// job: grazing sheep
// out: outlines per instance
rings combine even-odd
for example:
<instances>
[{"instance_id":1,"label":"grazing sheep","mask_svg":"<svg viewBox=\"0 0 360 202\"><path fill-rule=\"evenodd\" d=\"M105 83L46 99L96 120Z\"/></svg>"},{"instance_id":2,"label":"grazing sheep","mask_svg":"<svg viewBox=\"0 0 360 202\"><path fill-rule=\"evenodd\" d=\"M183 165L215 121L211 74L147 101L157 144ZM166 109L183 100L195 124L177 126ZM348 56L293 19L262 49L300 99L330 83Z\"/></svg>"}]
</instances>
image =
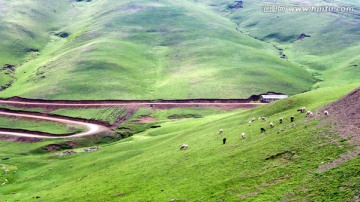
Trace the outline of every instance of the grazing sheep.
<instances>
[{"instance_id":1,"label":"grazing sheep","mask_svg":"<svg viewBox=\"0 0 360 202\"><path fill-rule=\"evenodd\" d=\"M250 122L249 120L248 125L251 126L252 124L251 120Z\"/></svg>"},{"instance_id":2,"label":"grazing sheep","mask_svg":"<svg viewBox=\"0 0 360 202\"><path fill-rule=\"evenodd\" d=\"M274 126L273 122L270 122L269 124L272 129Z\"/></svg>"},{"instance_id":3,"label":"grazing sheep","mask_svg":"<svg viewBox=\"0 0 360 202\"><path fill-rule=\"evenodd\" d=\"M219 132L219 134L222 134L223 133L223 129L220 129Z\"/></svg>"},{"instance_id":4,"label":"grazing sheep","mask_svg":"<svg viewBox=\"0 0 360 202\"><path fill-rule=\"evenodd\" d=\"M266 117L264 117L260 118L264 121L266 121Z\"/></svg>"},{"instance_id":5,"label":"grazing sheep","mask_svg":"<svg viewBox=\"0 0 360 202\"><path fill-rule=\"evenodd\" d=\"M281 116L279 119L280 124L282 124L283 120L283 118Z\"/></svg>"},{"instance_id":6,"label":"grazing sheep","mask_svg":"<svg viewBox=\"0 0 360 202\"><path fill-rule=\"evenodd\" d=\"M291 122L294 122L295 117L293 116L290 117Z\"/></svg>"},{"instance_id":7,"label":"grazing sheep","mask_svg":"<svg viewBox=\"0 0 360 202\"><path fill-rule=\"evenodd\" d=\"M258 120L261 120L261 117L258 117Z\"/></svg>"},{"instance_id":8,"label":"grazing sheep","mask_svg":"<svg viewBox=\"0 0 360 202\"><path fill-rule=\"evenodd\" d=\"M225 144L227 139L225 138L223 138L223 144Z\"/></svg>"},{"instance_id":9,"label":"grazing sheep","mask_svg":"<svg viewBox=\"0 0 360 202\"><path fill-rule=\"evenodd\" d=\"M301 108L296 111L300 111L300 113L305 113L306 109L306 107L303 107Z\"/></svg>"},{"instance_id":10,"label":"grazing sheep","mask_svg":"<svg viewBox=\"0 0 360 202\"><path fill-rule=\"evenodd\" d=\"M261 128L261 133L265 132L266 130L263 128Z\"/></svg>"},{"instance_id":11,"label":"grazing sheep","mask_svg":"<svg viewBox=\"0 0 360 202\"><path fill-rule=\"evenodd\" d=\"M183 144L180 148L180 150L184 150L188 149L188 145L187 144Z\"/></svg>"},{"instance_id":12,"label":"grazing sheep","mask_svg":"<svg viewBox=\"0 0 360 202\"><path fill-rule=\"evenodd\" d=\"M307 111L306 116L306 117L310 118L314 116L314 115L311 111Z\"/></svg>"},{"instance_id":13,"label":"grazing sheep","mask_svg":"<svg viewBox=\"0 0 360 202\"><path fill-rule=\"evenodd\" d=\"M251 122L254 122L255 120L255 118L253 118L252 117Z\"/></svg>"},{"instance_id":14,"label":"grazing sheep","mask_svg":"<svg viewBox=\"0 0 360 202\"><path fill-rule=\"evenodd\" d=\"M245 135L244 131L241 135L242 139L246 138L245 137Z\"/></svg>"},{"instance_id":15,"label":"grazing sheep","mask_svg":"<svg viewBox=\"0 0 360 202\"><path fill-rule=\"evenodd\" d=\"M325 116L329 116L329 112L326 110L325 109L324 114Z\"/></svg>"}]
</instances>

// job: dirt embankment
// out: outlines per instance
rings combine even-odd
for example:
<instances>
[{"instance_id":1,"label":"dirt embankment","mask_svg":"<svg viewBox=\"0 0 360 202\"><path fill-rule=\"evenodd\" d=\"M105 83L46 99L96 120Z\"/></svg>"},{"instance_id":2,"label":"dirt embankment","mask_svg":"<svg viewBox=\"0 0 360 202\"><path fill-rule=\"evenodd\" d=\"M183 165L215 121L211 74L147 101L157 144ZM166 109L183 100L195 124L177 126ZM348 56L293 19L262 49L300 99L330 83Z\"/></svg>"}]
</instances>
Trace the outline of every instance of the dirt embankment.
<instances>
[{"instance_id":1,"label":"dirt embankment","mask_svg":"<svg viewBox=\"0 0 360 202\"><path fill-rule=\"evenodd\" d=\"M45 113L35 112L22 111L18 110L14 110L0 109L0 114L1 112L8 113L13 113L30 115L42 117L55 118L71 121L94 124L99 125L106 127L110 127L111 125L107 122L100 121L96 120L90 120L86 119L69 117L65 116L49 114ZM25 119L33 120L33 118L23 117Z\"/></svg>"},{"instance_id":2,"label":"dirt embankment","mask_svg":"<svg viewBox=\"0 0 360 202\"><path fill-rule=\"evenodd\" d=\"M91 105L95 104L99 105L104 104L104 105L109 104L121 104L142 103L152 103L156 104L163 103L248 103L252 101L254 101L252 95L252 97L245 99L187 99L167 100L163 99L153 100L48 100L36 99L32 99L17 97L13 97L8 99L4 99L4 100L17 102L36 103L44 103L65 104L78 104L87 105L87 104Z\"/></svg>"},{"instance_id":3,"label":"dirt embankment","mask_svg":"<svg viewBox=\"0 0 360 202\"><path fill-rule=\"evenodd\" d=\"M330 123L333 128L340 134L343 139L348 139L350 144L354 146L353 150L345 154L340 156L340 158L330 163L324 165L319 168L319 171L322 172L335 167L351 159L360 155L360 87L358 88L342 98L330 104L319 110L318 115L323 113L325 110L329 111L329 117L325 118L323 121L327 123Z\"/></svg>"},{"instance_id":4,"label":"dirt embankment","mask_svg":"<svg viewBox=\"0 0 360 202\"><path fill-rule=\"evenodd\" d=\"M342 98L324 107L319 113L321 113L325 110L329 111L330 115L328 119L336 128L344 138L351 138L350 142L360 144L360 87L358 88Z\"/></svg>"},{"instance_id":5,"label":"dirt embankment","mask_svg":"<svg viewBox=\"0 0 360 202\"><path fill-rule=\"evenodd\" d=\"M51 100L29 99L17 97L12 97L14 98L0 100L0 104L8 105L20 108L42 108L46 109L50 111L62 108L84 108L105 107L122 106L126 106L131 108L136 107L154 107L158 109L164 109L182 107L214 107L227 109L242 108L251 108L263 105L263 103L253 103L259 96L254 95L247 99L200 99L178 100L101 100L95 101L79 100L75 101L69 100Z\"/></svg>"},{"instance_id":6,"label":"dirt embankment","mask_svg":"<svg viewBox=\"0 0 360 202\"><path fill-rule=\"evenodd\" d=\"M81 125L86 127L87 131L76 134L65 136L54 136L50 134L46 134L28 131L23 131L19 130L15 131L11 131L0 128L0 135L21 138L42 138L46 139L53 138L80 137L97 134L97 133L105 131L111 131L111 129L117 128L121 123L125 121L133 115L139 107L150 107L156 110L183 107L215 107L225 109L248 108L264 105L263 103L255 103L251 102L258 99L259 95L254 95L247 99L200 99L178 100L112 100L90 101L51 100L29 99L15 97L8 99L0 99L0 104L12 106L20 108L41 108L47 111L63 108L84 108L105 107L124 106L128 109L128 113L122 118L118 120L112 125L108 123L99 121L53 115L45 113L30 112L11 110L0 109L0 114L3 116L12 116L38 120L44 120L65 123L73 123L76 125Z\"/></svg>"}]
</instances>

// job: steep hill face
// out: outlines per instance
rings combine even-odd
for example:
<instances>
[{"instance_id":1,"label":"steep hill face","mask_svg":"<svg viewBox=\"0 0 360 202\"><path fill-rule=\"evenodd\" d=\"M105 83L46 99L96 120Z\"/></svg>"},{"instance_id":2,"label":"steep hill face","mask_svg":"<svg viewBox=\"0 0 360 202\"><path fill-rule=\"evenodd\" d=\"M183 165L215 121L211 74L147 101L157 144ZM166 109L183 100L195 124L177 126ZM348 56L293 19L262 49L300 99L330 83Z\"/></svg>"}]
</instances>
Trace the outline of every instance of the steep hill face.
<instances>
[{"instance_id":1,"label":"steep hill face","mask_svg":"<svg viewBox=\"0 0 360 202\"><path fill-rule=\"evenodd\" d=\"M300 26L296 29L298 23L287 23L284 33L278 34L280 24L287 20L290 15L279 15L276 20L269 22L269 16L265 16L261 11L262 2L204 1L200 2L188 0L176 1L134 1L130 0L118 2L108 0L76 1L63 0L55 2L38 1L34 3L29 1L15 2L0 0L0 8L2 12L0 35L2 37L0 49L0 66L4 67L0 73L2 90L0 96L4 97L19 96L34 98L57 99L153 99L162 98L173 99L196 98L245 98L251 95L271 91L294 94L310 90L316 80L331 78L332 74L326 75L328 68L321 72L317 71L318 67L307 65L302 58L318 54L307 50L300 53L297 43L293 43L291 39L302 33L313 35L303 41L315 38L313 33ZM353 75L358 73L356 66L352 66L349 71L344 72L333 82L340 83ZM323 61L317 58L331 57L335 52L316 56L317 65ZM344 51L350 48L358 49L349 42L349 46L339 47ZM287 41L272 40L279 36L286 36ZM342 18L348 23L355 16L346 16ZM344 30L350 33L352 41L358 40L349 30ZM351 59L352 65L358 65L354 55ZM339 66L331 66L330 71L337 71ZM289 50L282 50L283 46L289 46ZM325 24L330 25L331 21L326 19ZM330 34L336 30L329 27ZM262 37L265 32L269 37Z\"/></svg>"},{"instance_id":2,"label":"steep hill face","mask_svg":"<svg viewBox=\"0 0 360 202\"><path fill-rule=\"evenodd\" d=\"M360 88L357 89L335 102L331 104L324 107L323 110L331 111L331 116L329 117L331 121L340 132L342 134L346 137L348 137L360 147L359 143L360 141L360 135L359 137L360 129Z\"/></svg>"}]
</instances>

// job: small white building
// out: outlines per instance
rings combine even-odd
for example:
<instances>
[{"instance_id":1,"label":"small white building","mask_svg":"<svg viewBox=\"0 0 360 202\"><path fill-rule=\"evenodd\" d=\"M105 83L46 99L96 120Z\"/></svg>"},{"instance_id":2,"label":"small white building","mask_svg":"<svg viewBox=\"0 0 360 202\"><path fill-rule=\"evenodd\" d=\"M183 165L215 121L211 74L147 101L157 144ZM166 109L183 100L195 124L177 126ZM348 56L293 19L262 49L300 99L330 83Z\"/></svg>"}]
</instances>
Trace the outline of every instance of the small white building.
<instances>
[{"instance_id":1,"label":"small white building","mask_svg":"<svg viewBox=\"0 0 360 202\"><path fill-rule=\"evenodd\" d=\"M269 103L274 101L283 99L288 98L288 95L261 95L261 102L265 103Z\"/></svg>"}]
</instances>

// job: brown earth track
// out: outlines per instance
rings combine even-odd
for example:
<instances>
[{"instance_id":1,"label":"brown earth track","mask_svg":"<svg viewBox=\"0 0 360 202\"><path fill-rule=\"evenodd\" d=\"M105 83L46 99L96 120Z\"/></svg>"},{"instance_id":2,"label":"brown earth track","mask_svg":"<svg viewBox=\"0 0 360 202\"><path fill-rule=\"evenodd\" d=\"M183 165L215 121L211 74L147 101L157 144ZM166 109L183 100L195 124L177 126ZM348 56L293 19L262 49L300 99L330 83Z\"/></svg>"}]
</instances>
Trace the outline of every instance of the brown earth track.
<instances>
[{"instance_id":1,"label":"brown earth track","mask_svg":"<svg viewBox=\"0 0 360 202\"><path fill-rule=\"evenodd\" d=\"M59 118L57 115L56 117L45 114L29 112L14 112L10 110L3 110L5 111L0 110L0 115L6 117L11 116L30 119L39 120L43 120L62 123L65 124L71 124L81 126L87 129L85 131L70 135L69 134L65 135L56 135L56 136L39 132L29 131L25 131L6 129L0 129L0 137L5 137L5 139L9 139L8 137L26 138L35 139L33 138L44 139L50 139L71 138L75 138L94 135L111 132L108 128L102 125L95 124L82 121L76 121L72 118Z\"/></svg>"},{"instance_id":2,"label":"brown earth track","mask_svg":"<svg viewBox=\"0 0 360 202\"><path fill-rule=\"evenodd\" d=\"M113 129L117 128L119 125L127 120L133 115L134 115L137 110L137 108L128 108L127 114L123 117L117 120L111 127Z\"/></svg>"},{"instance_id":3,"label":"brown earth track","mask_svg":"<svg viewBox=\"0 0 360 202\"><path fill-rule=\"evenodd\" d=\"M0 113L3 112L11 113L15 113L22 114L39 116L44 117L54 118L58 118L71 121L75 121L85 123L89 123L99 125L106 127L110 127L111 125L107 122L96 120L91 120L79 118L70 117L58 115L44 113L36 112L30 112L26 111L16 110L0 109ZM26 119L33 119L31 118L23 118Z\"/></svg>"},{"instance_id":4,"label":"brown earth track","mask_svg":"<svg viewBox=\"0 0 360 202\"><path fill-rule=\"evenodd\" d=\"M45 136L45 137L50 135L55 137L58 136L70 136L76 134L75 132L73 133L71 133L64 135L55 134L42 132L37 131L33 131L21 129L17 129L1 128L0 126L0 131L5 132L13 133L11 132L20 133L24 133L37 135L41 136Z\"/></svg>"},{"instance_id":5,"label":"brown earth track","mask_svg":"<svg viewBox=\"0 0 360 202\"><path fill-rule=\"evenodd\" d=\"M323 172L329 169L334 168L343 163L348 161L353 158L360 156L360 88L358 88L353 91L347 95L332 103L326 106L319 110L317 114L318 117L324 117L323 112L325 110L329 111L329 116L323 119L322 122L326 124L330 124L333 129L339 133L342 139L348 139L348 142L354 147L353 150L347 153L340 156L340 158L333 161L320 167L318 171Z\"/></svg>"},{"instance_id":6,"label":"brown earth track","mask_svg":"<svg viewBox=\"0 0 360 202\"><path fill-rule=\"evenodd\" d=\"M53 115L45 113L31 112L1 109L0 114L12 113L12 116L34 119L41 119L48 120L61 119L60 122L75 122L79 125L85 125L89 131L77 134L64 136L56 136L31 133L34 131L21 131L13 132L0 129L0 136L25 138L62 138L79 137L91 135L95 135L97 133L110 130L109 128L115 128L132 116L136 111L138 107L151 107L154 109L164 109L182 107L215 107L225 109L248 108L264 105L263 103L250 103L251 99L201 99L179 100L112 100L90 101L47 100L33 99L29 99L17 97L14 97L9 99L0 99L0 104L21 108L42 108L47 111L51 111L55 109L66 108L87 108L102 107L125 106L129 109L128 113L122 118L118 120L112 125L108 123L100 121L66 117L65 116ZM97 130L93 129L96 127L98 128Z\"/></svg>"},{"instance_id":7,"label":"brown earth track","mask_svg":"<svg viewBox=\"0 0 360 202\"><path fill-rule=\"evenodd\" d=\"M43 108L48 109L71 108L110 107L111 106L124 106L143 107L156 106L156 108L163 109L179 107L198 107L202 106L207 107L215 107L228 109L239 108L250 108L263 105L265 104L261 103L251 103L252 99L200 99L178 100L105 100L97 101L79 100L75 101L57 100L50 100L28 99L15 97L8 99L0 99L0 104L3 104L21 108Z\"/></svg>"},{"instance_id":8,"label":"brown earth track","mask_svg":"<svg viewBox=\"0 0 360 202\"><path fill-rule=\"evenodd\" d=\"M53 103L61 103L65 104L67 103L88 104L95 104L93 103L99 104L104 103L102 104L113 103L117 104L146 103L248 103L255 100L250 98L246 99L188 99L166 100L162 99L154 100L50 100L36 99L32 99L17 97L11 97L13 98L3 99L1 100L12 101L26 102Z\"/></svg>"}]
</instances>

